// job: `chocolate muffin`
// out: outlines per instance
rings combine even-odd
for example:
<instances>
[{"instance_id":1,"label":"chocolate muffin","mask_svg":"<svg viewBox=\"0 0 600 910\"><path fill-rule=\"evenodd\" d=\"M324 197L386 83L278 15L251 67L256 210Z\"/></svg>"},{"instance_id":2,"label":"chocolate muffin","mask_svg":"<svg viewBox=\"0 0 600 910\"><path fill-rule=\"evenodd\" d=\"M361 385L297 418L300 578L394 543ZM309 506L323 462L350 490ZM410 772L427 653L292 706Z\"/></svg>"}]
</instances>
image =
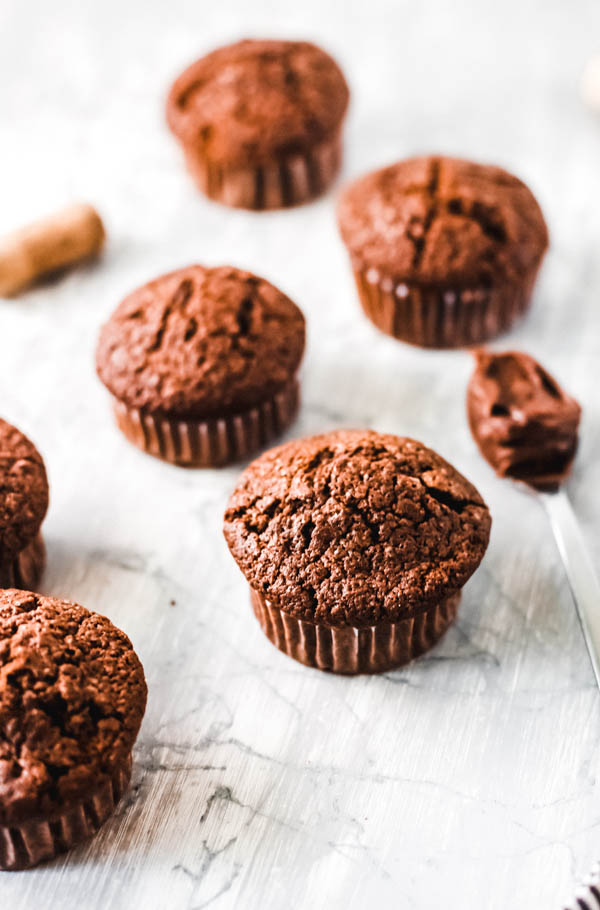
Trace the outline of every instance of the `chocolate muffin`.
<instances>
[{"instance_id":1,"label":"chocolate muffin","mask_svg":"<svg viewBox=\"0 0 600 910\"><path fill-rule=\"evenodd\" d=\"M128 784L131 770L131 753L145 709L147 691L143 670L128 638L104 617L90 612L76 604L13 589L0 591L0 869L11 870L27 868L65 851L96 832L113 811Z\"/></svg>"},{"instance_id":2,"label":"chocolate muffin","mask_svg":"<svg viewBox=\"0 0 600 910\"><path fill-rule=\"evenodd\" d=\"M48 483L44 463L41 456L31 441L14 426L0 419L0 587L24 586L35 589L39 583L45 564L45 547L39 530L47 511L49 498Z\"/></svg>"},{"instance_id":3,"label":"chocolate muffin","mask_svg":"<svg viewBox=\"0 0 600 910\"><path fill-rule=\"evenodd\" d=\"M500 168L446 157L428 156L403 161L360 178L343 193L339 207L339 226L351 259L361 303L366 315L383 331L401 340L427 347L457 347L487 340L508 328L527 307L540 264L548 245L548 234L542 213L532 193L520 180Z\"/></svg>"},{"instance_id":4,"label":"chocolate muffin","mask_svg":"<svg viewBox=\"0 0 600 910\"><path fill-rule=\"evenodd\" d=\"M379 672L404 664L436 644L456 615L461 588L480 563L488 543L491 521L488 509L474 486L437 454L414 440L361 429L335 432L284 444L262 455L245 470L229 502L225 517L224 533L231 552L249 582L253 609L266 635L282 651L307 665L342 673Z\"/></svg>"},{"instance_id":5,"label":"chocolate muffin","mask_svg":"<svg viewBox=\"0 0 600 910\"><path fill-rule=\"evenodd\" d=\"M125 298L102 329L97 350L97 372L114 397L117 423L128 438L146 452L177 464L193 466L217 466L239 459L264 445L290 423L299 405L297 373L305 343L305 321L299 308L265 279L231 267L207 268L195 265L164 275L138 289Z\"/></svg>"},{"instance_id":6,"label":"chocolate muffin","mask_svg":"<svg viewBox=\"0 0 600 910\"><path fill-rule=\"evenodd\" d=\"M557 382L536 360L526 353L513 351L498 353L481 350L475 353L476 365L467 389L467 412L472 433L483 455L499 475L521 480L538 489L555 490L569 473L576 452L581 408L575 400L564 392Z\"/></svg>"},{"instance_id":7,"label":"chocolate muffin","mask_svg":"<svg viewBox=\"0 0 600 910\"><path fill-rule=\"evenodd\" d=\"M344 76L332 58L313 44L297 41L245 40L214 51L190 66L180 75L170 90L167 105L167 119L171 129L182 144L188 167L202 191L211 198L231 206L253 209L272 209L302 203L324 192L338 171L341 159L341 132L349 95Z\"/></svg>"}]
</instances>

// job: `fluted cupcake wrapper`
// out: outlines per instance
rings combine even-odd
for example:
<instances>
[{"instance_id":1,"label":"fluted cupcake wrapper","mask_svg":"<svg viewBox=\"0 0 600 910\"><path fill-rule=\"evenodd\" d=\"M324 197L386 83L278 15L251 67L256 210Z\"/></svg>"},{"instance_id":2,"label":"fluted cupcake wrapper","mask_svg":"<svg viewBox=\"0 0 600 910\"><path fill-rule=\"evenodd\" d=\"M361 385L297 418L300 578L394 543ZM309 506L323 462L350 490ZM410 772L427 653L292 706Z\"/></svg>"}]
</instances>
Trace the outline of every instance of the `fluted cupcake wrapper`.
<instances>
[{"instance_id":1,"label":"fluted cupcake wrapper","mask_svg":"<svg viewBox=\"0 0 600 910\"><path fill-rule=\"evenodd\" d=\"M67 851L77 844L95 834L113 812L129 784L132 762L131 754L119 769L115 770L112 777L94 790L85 799L70 806L63 812L48 819L38 819L25 822L17 826L0 826L0 869L14 871L31 867Z\"/></svg>"},{"instance_id":2,"label":"fluted cupcake wrapper","mask_svg":"<svg viewBox=\"0 0 600 910\"><path fill-rule=\"evenodd\" d=\"M294 417L299 403L299 384L295 379L271 398L243 412L218 418L198 419L178 419L161 416L128 407L116 399L114 405L115 415L119 427L128 439L146 452L169 462L190 467L212 467L221 466L244 458L262 447L285 429Z\"/></svg>"},{"instance_id":3,"label":"fluted cupcake wrapper","mask_svg":"<svg viewBox=\"0 0 600 910\"><path fill-rule=\"evenodd\" d=\"M460 592L455 593L433 607L398 622L382 622L367 628L346 627L334 628L295 618L274 605L259 592L250 587L251 601L254 612L265 634L277 648L291 657L309 666L342 674L378 673L402 666L431 648L444 634L456 615L460 598Z\"/></svg>"},{"instance_id":4,"label":"fluted cupcake wrapper","mask_svg":"<svg viewBox=\"0 0 600 910\"><path fill-rule=\"evenodd\" d=\"M362 307L369 319L385 333L406 342L423 347L454 348L484 342L507 330L527 310L538 269L531 271L521 283L487 288L443 288L413 285L383 276L375 268L354 270L355 279Z\"/></svg>"},{"instance_id":5,"label":"fluted cupcake wrapper","mask_svg":"<svg viewBox=\"0 0 600 910\"><path fill-rule=\"evenodd\" d=\"M6 560L0 565L0 588L17 588L25 590L35 591L40 581L45 566L46 556L46 549L40 532L22 551Z\"/></svg>"},{"instance_id":6,"label":"fluted cupcake wrapper","mask_svg":"<svg viewBox=\"0 0 600 910\"><path fill-rule=\"evenodd\" d=\"M283 208L303 203L322 194L332 182L341 165L341 133L337 132L333 137L314 146L310 151L285 156L278 161L258 167L226 167L209 159L191 144L185 144L184 149L188 169L203 192L212 199L229 206L257 210Z\"/></svg>"}]
</instances>

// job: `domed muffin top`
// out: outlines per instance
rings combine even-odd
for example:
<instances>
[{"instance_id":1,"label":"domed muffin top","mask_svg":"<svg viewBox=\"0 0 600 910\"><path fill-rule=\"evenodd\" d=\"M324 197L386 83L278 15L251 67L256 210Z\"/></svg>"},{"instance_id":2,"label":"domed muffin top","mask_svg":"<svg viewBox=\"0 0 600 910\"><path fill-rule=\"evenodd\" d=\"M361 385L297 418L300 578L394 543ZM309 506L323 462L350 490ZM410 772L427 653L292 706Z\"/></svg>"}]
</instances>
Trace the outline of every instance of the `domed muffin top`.
<instances>
[{"instance_id":1,"label":"domed muffin top","mask_svg":"<svg viewBox=\"0 0 600 910\"><path fill-rule=\"evenodd\" d=\"M13 557L35 538L47 511L49 498L48 483L44 463L41 456L31 441L15 427L0 418L0 559Z\"/></svg>"},{"instance_id":2,"label":"domed muffin top","mask_svg":"<svg viewBox=\"0 0 600 910\"><path fill-rule=\"evenodd\" d=\"M251 585L279 608L295 616L333 626L368 626L384 620L395 621L427 608L459 589L479 565L488 543L491 521L488 509L474 486L438 455L415 440L363 430L338 431L284 444L262 455L244 471L227 507L224 531L229 548Z\"/></svg>"},{"instance_id":3,"label":"domed muffin top","mask_svg":"<svg viewBox=\"0 0 600 910\"><path fill-rule=\"evenodd\" d=\"M250 408L281 390L293 378L302 357L305 338L305 322L301 311L287 297L268 282L250 273L230 267L210 268L191 266L162 276L137 289L125 298L102 329L97 350L97 370L101 379L115 397L130 407L176 416L201 418L231 413Z\"/></svg>"},{"instance_id":4,"label":"domed muffin top","mask_svg":"<svg viewBox=\"0 0 600 910\"><path fill-rule=\"evenodd\" d=\"M216 50L191 65L176 80L169 94L167 105L167 118L172 131L185 143L189 143L213 160L232 165L259 164L272 159L303 152L317 143L330 137L339 128L347 107L349 94L343 74L331 57L313 44L297 41L245 40Z\"/></svg>"},{"instance_id":5,"label":"domed muffin top","mask_svg":"<svg viewBox=\"0 0 600 910\"><path fill-rule=\"evenodd\" d=\"M341 232L356 269L378 269L383 276L422 285L472 287L492 287L497 280L520 282L539 264L548 244L547 228L539 205L529 189L519 179L500 168L446 157L430 156L405 160L366 175L349 186L342 195L338 213Z\"/></svg>"},{"instance_id":6,"label":"domed muffin top","mask_svg":"<svg viewBox=\"0 0 600 910\"><path fill-rule=\"evenodd\" d=\"M108 619L72 603L12 589L0 590L0 824L11 825L40 816L46 817L87 796L115 772L129 756L145 711L146 687L143 670L127 636L112 625Z\"/></svg>"}]
</instances>

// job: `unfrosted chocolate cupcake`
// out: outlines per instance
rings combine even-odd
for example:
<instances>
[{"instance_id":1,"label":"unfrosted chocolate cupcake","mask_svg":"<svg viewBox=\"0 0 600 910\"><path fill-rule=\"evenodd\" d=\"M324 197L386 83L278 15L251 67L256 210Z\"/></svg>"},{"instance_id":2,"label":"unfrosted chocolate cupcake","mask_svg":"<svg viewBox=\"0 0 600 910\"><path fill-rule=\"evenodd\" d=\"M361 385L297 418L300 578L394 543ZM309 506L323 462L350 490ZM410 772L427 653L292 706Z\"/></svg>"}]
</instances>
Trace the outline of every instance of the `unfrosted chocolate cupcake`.
<instances>
[{"instance_id":1,"label":"unfrosted chocolate cupcake","mask_svg":"<svg viewBox=\"0 0 600 910\"><path fill-rule=\"evenodd\" d=\"M207 268L195 265L166 274L134 291L121 303L101 331L97 352L97 372L113 396L117 423L128 438L146 452L178 464L193 466L217 466L242 458L266 444L293 420L299 400L297 373L305 343L305 321L299 308L265 279L231 267Z\"/></svg>"},{"instance_id":2,"label":"unfrosted chocolate cupcake","mask_svg":"<svg viewBox=\"0 0 600 910\"><path fill-rule=\"evenodd\" d=\"M264 454L244 471L227 507L224 530L229 549L249 582L253 609L266 635L279 649L307 665L342 673L380 672L403 664L435 645L455 617L462 587L481 562L488 543L491 522L489 511L474 486L437 454L414 440L363 430L350 430L331 433L288 443Z\"/></svg>"},{"instance_id":3,"label":"unfrosted chocolate cupcake","mask_svg":"<svg viewBox=\"0 0 600 910\"><path fill-rule=\"evenodd\" d=\"M254 209L270 209L302 203L322 193L329 185L339 169L341 158L341 132L349 95L344 76L332 58L313 44L297 41L245 40L216 50L194 63L179 76L170 91L167 104L167 121L183 147L188 167L202 191L215 200L233 206Z\"/></svg>"},{"instance_id":4,"label":"unfrosted chocolate cupcake","mask_svg":"<svg viewBox=\"0 0 600 910\"><path fill-rule=\"evenodd\" d=\"M128 638L105 618L68 602L13 589L0 591L0 869L11 870L27 868L65 851L96 832L113 811L129 782L133 747L145 709L147 691L143 670Z\"/></svg>"},{"instance_id":5,"label":"unfrosted chocolate cupcake","mask_svg":"<svg viewBox=\"0 0 600 910\"><path fill-rule=\"evenodd\" d=\"M575 400L564 392L555 379L531 356L523 352L509 351L500 353L482 350L475 353L476 365L467 389L467 412L472 433L483 455L499 475L523 481L538 489L555 490L569 473L577 448L581 408Z\"/></svg>"},{"instance_id":6,"label":"unfrosted chocolate cupcake","mask_svg":"<svg viewBox=\"0 0 600 910\"><path fill-rule=\"evenodd\" d=\"M49 498L48 483L44 463L41 456L31 441L14 426L0 419L0 587L4 588L16 585L34 589L38 586L45 564L45 550L40 528L47 511Z\"/></svg>"},{"instance_id":7,"label":"unfrosted chocolate cupcake","mask_svg":"<svg viewBox=\"0 0 600 910\"><path fill-rule=\"evenodd\" d=\"M542 212L532 193L520 180L500 168L439 156L408 159L364 176L345 190L339 206L339 226L349 252L362 306L367 316L383 331L401 340L427 347L456 347L484 341L509 328L528 306L536 276L549 240Z\"/></svg>"}]
</instances>

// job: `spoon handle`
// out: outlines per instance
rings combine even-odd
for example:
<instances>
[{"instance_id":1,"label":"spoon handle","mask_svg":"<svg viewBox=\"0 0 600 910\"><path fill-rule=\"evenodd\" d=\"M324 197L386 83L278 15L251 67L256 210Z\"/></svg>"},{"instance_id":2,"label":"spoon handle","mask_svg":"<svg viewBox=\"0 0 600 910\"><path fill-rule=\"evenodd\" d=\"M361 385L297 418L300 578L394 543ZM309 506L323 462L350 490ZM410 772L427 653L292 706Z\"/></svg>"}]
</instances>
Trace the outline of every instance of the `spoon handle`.
<instances>
[{"instance_id":1,"label":"spoon handle","mask_svg":"<svg viewBox=\"0 0 600 910\"><path fill-rule=\"evenodd\" d=\"M600 689L600 585L579 524L566 494L562 489L555 493L545 493L541 494L564 566L598 686Z\"/></svg>"}]
</instances>

